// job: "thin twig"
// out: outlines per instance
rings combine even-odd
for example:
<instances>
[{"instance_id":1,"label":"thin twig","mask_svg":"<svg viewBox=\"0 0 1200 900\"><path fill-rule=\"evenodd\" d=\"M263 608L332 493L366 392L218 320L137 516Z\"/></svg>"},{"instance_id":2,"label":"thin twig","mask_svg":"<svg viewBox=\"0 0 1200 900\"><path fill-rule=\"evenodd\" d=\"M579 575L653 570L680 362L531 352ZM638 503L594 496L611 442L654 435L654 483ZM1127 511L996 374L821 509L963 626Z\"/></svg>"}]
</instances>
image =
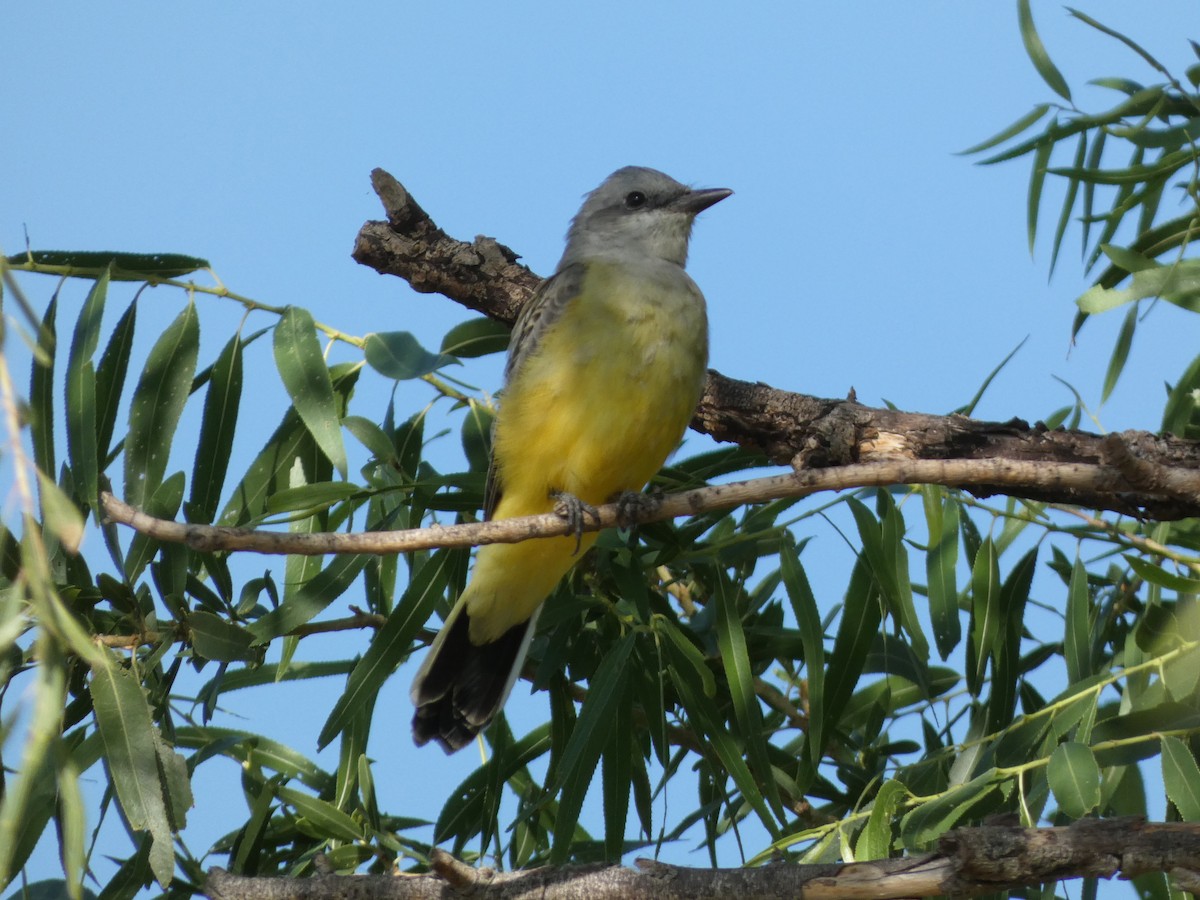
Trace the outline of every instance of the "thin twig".
<instances>
[{"instance_id":1,"label":"thin twig","mask_svg":"<svg viewBox=\"0 0 1200 900\"><path fill-rule=\"evenodd\" d=\"M666 495L658 502L632 512L614 503L598 507L598 516L583 523L583 530L590 531L621 525L650 522L775 499L807 496L822 491L907 484L936 484L951 487L967 487L981 484L1062 489L1066 488L1117 493L1130 488L1121 471L1102 465L984 459L980 460L899 460L851 465L782 474ZM249 551L267 554L323 555L333 553L389 554L443 547L464 547L494 543L515 543L531 538L572 534L572 525L554 513L502 520L405 530L356 533L286 533L234 527L185 524L152 517L104 492L100 500L108 518L159 540L185 544L199 551Z\"/></svg>"}]
</instances>

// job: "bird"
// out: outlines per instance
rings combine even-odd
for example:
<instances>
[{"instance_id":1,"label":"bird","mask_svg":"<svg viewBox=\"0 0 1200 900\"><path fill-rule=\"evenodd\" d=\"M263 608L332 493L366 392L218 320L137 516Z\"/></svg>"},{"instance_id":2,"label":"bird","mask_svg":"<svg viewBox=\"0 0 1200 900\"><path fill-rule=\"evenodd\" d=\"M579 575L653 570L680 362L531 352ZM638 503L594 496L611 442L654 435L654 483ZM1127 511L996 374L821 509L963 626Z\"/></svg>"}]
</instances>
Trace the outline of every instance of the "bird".
<instances>
[{"instance_id":1,"label":"bird","mask_svg":"<svg viewBox=\"0 0 1200 900\"><path fill-rule=\"evenodd\" d=\"M614 172L587 196L569 228L561 261L522 308L513 328L496 418L483 512L485 519L502 519L557 511L578 525L592 507L640 492L678 446L700 400L707 372L708 328L705 298L685 269L693 222L699 213L732 194L727 188L693 189L657 170L629 165ZM489 544L478 549L471 577L439 631L411 686L413 740L419 747L432 740L450 754L471 742L502 708L522 668L543 602L598 535L577 530L573 536L534 539L515 544Z\"/></svg>"}]
</instances>

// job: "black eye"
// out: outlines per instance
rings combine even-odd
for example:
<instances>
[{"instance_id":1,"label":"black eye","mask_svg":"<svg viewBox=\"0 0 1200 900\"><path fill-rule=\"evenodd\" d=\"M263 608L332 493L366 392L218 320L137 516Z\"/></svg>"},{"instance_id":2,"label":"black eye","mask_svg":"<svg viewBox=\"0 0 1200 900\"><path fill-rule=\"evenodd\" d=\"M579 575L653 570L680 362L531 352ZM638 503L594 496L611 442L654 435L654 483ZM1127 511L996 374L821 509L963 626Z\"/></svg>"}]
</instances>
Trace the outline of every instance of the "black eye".
<instances>
[{"instance_id":1,"label":"black eye","mask_svg":"<svg viewBox=\"0 0 1200 900\"><path fill-rule=\"evenodd\" d=\"M646 197L644 193L640 191L632 191L625 197L625 206L630 209L636 209L642 207L646 201Z\"/></svg>"}]
</instances>

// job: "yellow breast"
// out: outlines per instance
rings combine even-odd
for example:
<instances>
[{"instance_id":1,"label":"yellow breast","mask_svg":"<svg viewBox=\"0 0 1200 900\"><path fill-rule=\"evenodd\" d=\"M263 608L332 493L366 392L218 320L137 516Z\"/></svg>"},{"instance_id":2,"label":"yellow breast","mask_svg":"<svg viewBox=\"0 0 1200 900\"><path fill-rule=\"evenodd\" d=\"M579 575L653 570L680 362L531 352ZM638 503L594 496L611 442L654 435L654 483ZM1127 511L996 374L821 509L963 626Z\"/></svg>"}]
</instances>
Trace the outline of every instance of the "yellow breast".
<instances>
[{"instance_id":1,"label":"yellow breast","mask_svg":"<svg viewBox=\"0 0 1200 900\"><path fill-rule=\"evenodd\" d=\"M592 505L602 504L624 490L640 490L677 446L699 400L707 366L707 326L702 294L678 265L648 265L632 271L628 266L591 261L578 296L568 302L512 376L504 394L494 436L493 457L502 494L492 517L499 519L546 512L553 508L552 492L565 491ZM462 599L470 615L470 636L476 642L494 641L512 627L528 619L596 536L588 533L579 546L573 537L533 540L514 545L492 544L478 550L473 577Z\"/></svg>"},{"instance_id":2,"label":"yellow breast","mask_svg":"<svg viewBox=\"0 0 1200 900\"><path fill-rule=\"evenodd\" d=\"M707 363L707 328L703 297L681 268L668 264L631 267L592 260L583 278L580 293L549 327L506 389L496 430L494 452L503 491L496 518L549 510L549 491L568 491L587 503L600 504L623 490L640 490L678 444L700 397Z\"/></svg>"}]
</instances>

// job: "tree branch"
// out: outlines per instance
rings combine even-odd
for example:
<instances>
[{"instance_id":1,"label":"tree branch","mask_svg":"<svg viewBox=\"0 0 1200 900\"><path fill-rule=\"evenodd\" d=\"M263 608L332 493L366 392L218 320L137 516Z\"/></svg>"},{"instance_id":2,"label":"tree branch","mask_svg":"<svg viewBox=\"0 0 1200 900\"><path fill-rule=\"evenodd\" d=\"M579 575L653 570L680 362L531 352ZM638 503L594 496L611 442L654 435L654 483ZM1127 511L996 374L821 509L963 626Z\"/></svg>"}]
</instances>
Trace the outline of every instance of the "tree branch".
<instances>
[{"instance_id":1,"label":"tree branch","mask_svg":"<svg viewBox=\"0 0 1200 900\"><path fill-rule=\"evenodd\" d=\"M1076 494L1120 498L1137 491L1122 470L1110 465L1067 462L1039 462L1004 459L898 459L893 461L852 464L834 468L812 469L686 491L648 499L641 509L630 511L614 503L598 507L596 518L586 517L582 530L591 531L613 526L638 524L747 504L812 494L821 491L920 483L1012 493ZM184 544L201 551L236 550L268 554L393 553L444 547L462 547L492 543L514 543L533 538L572 534L572 525L555 513L501 520L396 531L360 532L278 532L236 527L186 524L155 518L133 508L105 492L100 499L108 520L124 524L155 539ZM1182 471L1171 483L1172 490L1188 476L1198 482L1195 492L1185 497L1169 496L1170 502L1200 514L1200 474Z\"/></svg>"},{"instance_id":2,"label":"tree branch","mask_svg":"<svg viewBox=\"0 0 1200 900\"><path fill-rule=\"evenodd\" d=\"M802 897L806 900L877 900L944 895L971 896L1080 877L1129 878L1152 872L1171 873L1177 880L1193 884L1200 869L1200 823L1145 823L1135 817L1109 820L1082 820L1069 827L1034 829L994 826L955 830L940 838L936 853L915 857L845 864L799 865L781 864L752 868L720 869L683 868L641 859L634 870L620 865L589 865L550 867L506 873L470 867L441 851L433 851L430 874L408 876L319 876L306 879L251 878L232 875L220 869L211 869L203 889L212 900L327 900L341 897L363 900L410 900L470 894L481 900L515 900L522 897L561 900L652 897L673 899Z\"/></svg>"},{"instance_id":3,"label":"tree branch","mask_svg":"<svg viewBox=\"0 0 1200 900\"><path fill-rule=\"evenodd\" d=\"M92 639L94 643L111 649L134 650L142 646L154 645L166 639L171 642L192 641L190 627L185 623L167 620L160 623L162 630L148 630L135 634L95 634ZM305 623L287 632L287 636L302 637L369 628L379 630L386 622L386 618L379 614L367 612L354 605L349 605L352 615L342 618Z\"/></svg>"},{"instance_id":4,"label":"tree branch","mask_svg":"<svg viewBox=\"0 0 1200 900\"><path fill-rule=\"evenodd\" d=\"M980 497L1002 494L1168 520L1200 515L1200 443L1131 431L1119 435L1132 466L1113 459L1107 438L1081 431L1051 430L1016 419L1005 423L985 422L958 415L940 416L867 407L850 400L830 400L779 390L764 384L739 381L710 370L706 389L691 426L715 438L758 449L776 464L820 468L886 460L993 460L1118 465L1127 477L1115 488L1006 481L993 483L970 482L962 485ZM541 279L517 262L517 253L493 240L482 236L467 244L445 234L398 181L381 169L374 169L371 182L383 204L388 221L365 222L356 241L352 257L382 273L398 275L420 292L436 291L461 304L509 324Z\"/></svg>"}]
</instances>

